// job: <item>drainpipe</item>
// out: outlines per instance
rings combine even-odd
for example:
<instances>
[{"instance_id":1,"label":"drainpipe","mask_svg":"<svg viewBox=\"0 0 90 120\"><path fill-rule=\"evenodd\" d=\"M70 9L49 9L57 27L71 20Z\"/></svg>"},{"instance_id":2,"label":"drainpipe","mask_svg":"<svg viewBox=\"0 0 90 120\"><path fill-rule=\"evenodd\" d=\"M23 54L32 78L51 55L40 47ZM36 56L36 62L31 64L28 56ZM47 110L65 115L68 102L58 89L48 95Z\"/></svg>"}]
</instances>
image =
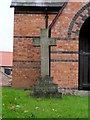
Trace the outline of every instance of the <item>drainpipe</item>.
<instances>
[{"instance_id":1,"label":"drainpipe","mask_svg":"<svg viewBox=\"0 0 90 120\"><path fill-rule=\"evenodd\" d=\"M48 27L48 16L47 7L46 9L46 17L45 15L46 23L46 30Z\"/></svg>"},{"instance_id":2,"label":"drainpipe","mask_svg":"<svg viewBox=\"0 0 90 120\"><path fill-rule=\"evenodd\" d=\"M59 17L66 6L68 2L65 2L61 9L59 11L54 19L51 24L50 23L48 30L49 28L49 37L51 37L51 30L54 25L56 22L58 18ZM51 56L49 52L49 61L51 58ZM51 51L50 46L49 47L49 51ZM49 67L51 66L50 61L49 62L50 66ZM49 73L50 75L50 70Z\"/></svg>"},{"instance_id":3,"label":"drainpipe","mask_svg":"<svg viewBox=\"0 0 90 120\"><path fill-rule=\"evenodd\" d=\"M48 30L49 28L49 37L51 37L51 30L52 28L56 22L58 18L62 13L62 12L66 6L68 2L65 2L64 4L57 14L53 20L51 24L50 23Z\"/></svg>"}]
</instances>

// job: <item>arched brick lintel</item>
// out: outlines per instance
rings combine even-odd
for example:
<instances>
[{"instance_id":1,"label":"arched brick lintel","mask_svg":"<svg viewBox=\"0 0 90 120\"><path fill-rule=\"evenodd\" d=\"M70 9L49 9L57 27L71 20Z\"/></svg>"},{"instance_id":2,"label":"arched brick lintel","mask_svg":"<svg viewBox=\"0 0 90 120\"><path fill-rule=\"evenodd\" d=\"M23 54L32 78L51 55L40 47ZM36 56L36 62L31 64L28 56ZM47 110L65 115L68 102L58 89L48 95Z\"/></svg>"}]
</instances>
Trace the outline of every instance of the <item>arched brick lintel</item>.
<instances>
[{"instance_id":1,"label":"arched brick lintel","mask_svg":"<svg viewBox=\"0 0 90 120\"><path fill-rule=\"evenodd\" d=\"M69 39L73 38L77 38L78 40L80 30L82 26L85 21L90 15L90 2L88 3L84 6L76 13L71 22L68 30L68 37Z\"/></svg>"}]
</instances>

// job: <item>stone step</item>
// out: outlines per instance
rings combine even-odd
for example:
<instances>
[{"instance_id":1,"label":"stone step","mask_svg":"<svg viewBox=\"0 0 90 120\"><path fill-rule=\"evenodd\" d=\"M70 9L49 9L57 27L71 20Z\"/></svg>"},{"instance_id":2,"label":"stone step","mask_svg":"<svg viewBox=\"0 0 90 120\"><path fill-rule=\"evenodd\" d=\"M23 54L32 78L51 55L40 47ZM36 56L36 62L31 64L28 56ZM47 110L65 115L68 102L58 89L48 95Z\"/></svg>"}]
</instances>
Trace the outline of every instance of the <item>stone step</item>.
<instances>
[{"instance_id":1,"label":"stone step","mask_svg":"<svg viewBox=\"0 0 90 120\"><path fill-rule=\"evenodd\" d=\"M39 83L41 84L37 84L33 87L41 87L46 88L51 87L49 88L56 87L58 90L58 85L56 84L51 83L49 84L45 84Z\"/></svg>"},{"instance_id":2,"label":"stone step","mask_svg":"<svg viewBox=\"0 0 90 120\"><path fill-rule=\"evenodd\" d=\"M58 87L55 85L51 86L43 86L45 87L41 86L36 86L34 87L34 91L43 91L46 92L44 91L49 92L54 92L58 91Z\"/></svg>"},{"instance_id":3,"label":"stone step","mask_svg":"<svg viewBox=\"0 0 90 120\"><path fill-rule=\"evenodd\" d=\"M90 91L77 90L76 89L76 93L74 93L78 96L90 96Z\"/></svg>"},{"instance_id":4,"label":"stone step","mask_svg":"<svg viewBox=\"0 0 90 120\"><path fill-rule=\"evenodd\" d=\"M39 78L36 84L39 84L37 85L41 84L45 84L45 85L53 83L53 78L52 78L47 79L49 78L45 79L40 78L42 79Z\"/></svg>"},{"instance_id":5,"label":"stone step","mask_svg":"<svg viewBox=\"0 0 90 120\"><path fill-rule=\"evenodd\" d=\"M54 98L58 98L62 99L62 93L60 93L56 91L57 92L45 92L47 93L39 92L34 92L30 94L30 96L34 96L38 98L41 97Z\"/></svg>"},{"instance_id":6,"label":"stone step","mask_svg":"<svg viewBox=\"0 0 90 120\"><path fill-rule=\"evenodd\" d=\"M34 85L37 86L53 86L53 85L57 86L58 85L51 82L48 83L42 82L39 83Z\"/></svg>"}]
</instances>

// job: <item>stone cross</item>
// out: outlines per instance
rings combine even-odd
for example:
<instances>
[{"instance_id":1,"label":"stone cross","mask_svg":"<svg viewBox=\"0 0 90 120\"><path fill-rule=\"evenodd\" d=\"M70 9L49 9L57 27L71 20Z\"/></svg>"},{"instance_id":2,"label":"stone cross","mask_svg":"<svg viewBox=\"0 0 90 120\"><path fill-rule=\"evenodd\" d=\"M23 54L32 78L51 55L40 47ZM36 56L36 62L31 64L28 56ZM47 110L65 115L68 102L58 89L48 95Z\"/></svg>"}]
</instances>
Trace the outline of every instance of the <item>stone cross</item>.
<instances>
[{"instance_id":1,"label":"stone cross","mask_svg":"<svg viewBox=\"0 0 90 120\"><path fill-rule=\"evenodd\" d=\"M41 77L46 77L44 76L49 75L49 46L54 45L56 45L56 39L52 38L49 38L48 35L48 29L41 29L40 36L40 38L33 38L33 46L40 46L41 48Z\"/></svg>"}]
</instances>

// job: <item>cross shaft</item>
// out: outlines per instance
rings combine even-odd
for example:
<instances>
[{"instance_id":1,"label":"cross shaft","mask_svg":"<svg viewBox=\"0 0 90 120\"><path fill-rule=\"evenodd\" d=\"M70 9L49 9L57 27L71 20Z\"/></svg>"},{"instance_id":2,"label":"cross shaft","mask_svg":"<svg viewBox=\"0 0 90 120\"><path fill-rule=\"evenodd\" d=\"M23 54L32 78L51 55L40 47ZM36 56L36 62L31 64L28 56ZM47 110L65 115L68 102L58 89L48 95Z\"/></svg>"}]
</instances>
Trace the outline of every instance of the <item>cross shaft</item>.
<instances>
[{"instance_id":1,"label":"cross shaft","mask_svg":"<svg viewBox=\"0 0 90 120\"><path fill-rule=\"evenodd\" d=\"M41 77L46 77L44 76L49 75L49 46L54 45L56 45L56 39L50 38L48 36L48 29L41 29L40 36L40 38L33 38L33 46L40 46L41 48Z\"/></svg>"}]
</instances>

